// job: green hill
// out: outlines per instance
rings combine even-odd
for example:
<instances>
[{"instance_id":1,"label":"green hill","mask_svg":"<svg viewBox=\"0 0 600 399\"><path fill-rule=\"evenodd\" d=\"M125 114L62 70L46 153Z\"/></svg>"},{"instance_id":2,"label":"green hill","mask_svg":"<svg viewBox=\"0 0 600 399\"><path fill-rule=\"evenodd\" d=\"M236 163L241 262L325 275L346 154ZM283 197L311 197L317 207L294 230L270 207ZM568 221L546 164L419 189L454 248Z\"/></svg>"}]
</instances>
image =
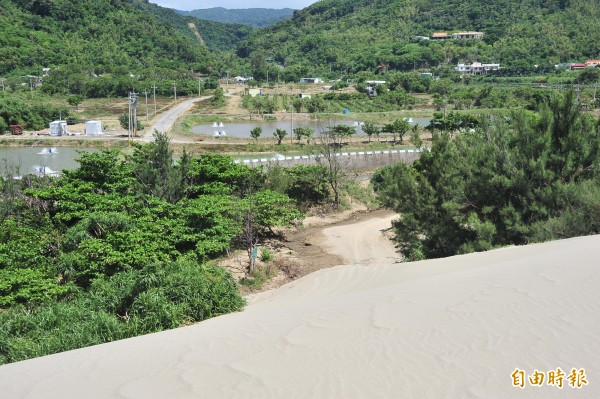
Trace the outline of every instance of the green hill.
<instances>
[{"instance_id":1,"label":"green hill","mask_svg":"<svg viewBox=\"0 0 600 399\"><path fill-rule=\"evenodd\" d=\"M73 69L86 71L90 74L133 72L149 68L162 68L172 70L207 70L211 61L210 48L231 48L248 33L249 28L225 25L210 21L201 21L191 17L183 17L170 10L153 5L143 0L0 0L0 76L33 74L39 75L42 67L68 66Z\"/></svg>"},{"instance_id":2,"label":"green hill","mask_svg":"<svg viewBox=\"0 0 600 399\"><path fill-rule=\"evenodd\" d=\"M537 67L549 70L558 62L579 61L600 56L600 3L596 0L501 0L493 1L471 0L367 0L359 2L351 0L323 0L295 13L292 19L256 32L238 46L238 55L251 58L259 54L307 73L325 73L332 70L334 75L341 71L356 72L366 70L375 71L379 68L406 70L435 67L473 61L501 63L505 73L525 73ZM479 31L484 32L483 40L457 40L437 41L418 39L417 36L429 36L436 31Z\"/></svg>"},{"instance_id":3,"label":"green hill","mask_svg":"<svg viewBox=\"0 0 600 399\"><path fill-rule=\"evenodd\" d=\"M220 51L233 49L239 42L247 37L252 30L243 24L233 21L225 23L209 18L198 18L194 15L181 15L178 11L171 9L158 6L147 1L149 0L129 0L135 7L143 11L156 17L157 19L174 27L179 31L192 38L198 40L199 35L202 42L206 44L209 49ZM192 23L193 27L189 28Z\"/></svg>"},{"instance_id":4,"label":"green hill","mask_svg":"<svg viewBox=\"0 0 600 399\"><path fill-rule=\"evenodd\" d=\"M228 9L220 7L213 7L215 8L199 9L188 11L183 11L177 10L176 12L182 15L193 16L205 20L209 20L229 24L240 24L252 27L259 28L269 26L288 19L292 17L294 10L289 8L279 9L258 8L238 9Z\"/></svg>"}]
</instances>

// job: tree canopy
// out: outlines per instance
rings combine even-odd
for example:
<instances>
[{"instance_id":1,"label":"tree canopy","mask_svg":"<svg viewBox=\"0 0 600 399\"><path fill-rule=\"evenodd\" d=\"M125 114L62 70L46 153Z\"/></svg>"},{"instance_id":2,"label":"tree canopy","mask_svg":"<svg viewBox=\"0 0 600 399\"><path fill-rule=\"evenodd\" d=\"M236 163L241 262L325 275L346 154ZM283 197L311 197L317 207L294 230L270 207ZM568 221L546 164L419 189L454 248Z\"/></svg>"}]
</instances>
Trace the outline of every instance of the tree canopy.
<instances>
[{"instance_id":1,"label":"tree canopy","mask_svg":"<svg viewBox=\"0 0 600 399\"><path fill-rule=\"evenodd\" d=\"M155 142L135 147L133 154L125 156L114 151L82 153L79 168L65 171L59 178L24 176L20 181L7 176L0 178L0 348L0 364L42 355L171 328L240 309L244 303L229 272L205 263L237 247L245 226L245 215L250 211L257 238L265 237L275 226L288 226L303 217L287 194L265 189L265 175L259 170L236 164L229 157L214 155L191 157L186 153L175 162L166 134L157 133Z\"/></svg>"},{"instance_id":2,"label":"tree canopy","mask_svg":"<svg viewBox=\"0 0 600 399\"><path fill-rule=\"evenodd\" d=\"M580 112L573 90L562 96L556 95L535 117L517 110L508 118L498 116L486 120L476 129L468 130L452 139L449 132L442 133L435 131L431 150L423 152L421 158L410 166L400 164L381 169L373 177L374 187L386 205L402 214L395 225L398 242L408 260L447 256L503 246L600 232L598 208L600 195L600 139L597 122Z\"/></svg>"}]
</instances>

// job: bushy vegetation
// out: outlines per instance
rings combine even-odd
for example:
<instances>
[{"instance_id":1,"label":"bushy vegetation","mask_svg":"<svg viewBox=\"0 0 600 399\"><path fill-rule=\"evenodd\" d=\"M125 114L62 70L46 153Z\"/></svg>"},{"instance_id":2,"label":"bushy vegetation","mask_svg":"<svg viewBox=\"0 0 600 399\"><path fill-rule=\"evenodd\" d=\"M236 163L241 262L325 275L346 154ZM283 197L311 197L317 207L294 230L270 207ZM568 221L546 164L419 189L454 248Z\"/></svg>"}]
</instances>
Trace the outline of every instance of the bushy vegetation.
<instances>
[{"instance_id":1,"label":"bushy vegetation","mask_svg":"<svg viewBox=\"0 0 600 399\"><path fill-rule=\"evenodd\" d=\"M265 177L260 171L236 164L228 157L209 155L193 158L185 154L175 163L166 135L157 134L155 142L137 147L132 155L126 157L111 151L82 154L79 168L64 173L56 179L27 176L18 181L8 177L0 180L0 363L8 362L171 328L240 309L244 304L228 271L205 265L206 261L222 255L238 245L245 249L244 237L249 236L253 245L270 232L273 227L289 225L302 217L287 195L263 188Z\"/></svg>"},{"instance_id":2,"label":"bushy vegetation","mask_svg":"<svg viewBox=\"0 0 600 399\"><path fill-rule=\"evenodd\" d=\"M138 269L132 269L104 278L95 278L89 289L78 294L74 299L51 302L44 306L34 307L19 305L0 313L0 364L6 363L131 337L177 327L220 315L240 310L244 303L239 295L234 281L224 269L199 264L192 260L182 258L176 261L164 263L150 263Z\"/></svg>"},{"instance_id":3,"label":"bushy vegetation","mask_svg":"<svg viewBox=\"0 0 600 399\"><path fill-rule=\"evenodd\" d=\"M286 168L276 165L271 165L265 172L266 179L265 183L267 187L275 191L288 195L291 199L295 200L297 205L302 208L306 208L313 205L325 202L330 197L330 192L327 182L327 172L326 168L320 165L304 166L306 165L296 165L290 168Z\"/></svg>"},{"instance_id":4,"label":"bushy vegetation","mask_svg":"<svg viewBox=\"0 0 600 399\"><path fill-rule=\"evenodd\" d=\"M21 99L4 93L0 93L0 135L9 132L9 126L18 124L22 125L26 125L28 129L35 130L40 130L48 127L49 122L59 119L59 116L66 120L69 116L69 110L66 108L58 108L48 105L42 105L38 104L32 105Z\"/></svg>"},{"instance_id":5,"label":"bushy vegetation","mask_svg":"<svg viewBox=\"0 0 600 399\"><path fill-rule=\"evenodd\" d=\"M465 131L453 140L448 132L434 131L433 145L411 166L400 164L381 169L373 177L373 184L384 204L402 214L395 226L397 239L407 260L449 256L514 244L523 244L543 240L599 233L600 185L600 136L597 121L581 113L573 91L569 91L564 96L556 95L533 116L522 111L514 111L510 117L498 116L483 120L478 129Z\"/></svg>"}]
</instances>

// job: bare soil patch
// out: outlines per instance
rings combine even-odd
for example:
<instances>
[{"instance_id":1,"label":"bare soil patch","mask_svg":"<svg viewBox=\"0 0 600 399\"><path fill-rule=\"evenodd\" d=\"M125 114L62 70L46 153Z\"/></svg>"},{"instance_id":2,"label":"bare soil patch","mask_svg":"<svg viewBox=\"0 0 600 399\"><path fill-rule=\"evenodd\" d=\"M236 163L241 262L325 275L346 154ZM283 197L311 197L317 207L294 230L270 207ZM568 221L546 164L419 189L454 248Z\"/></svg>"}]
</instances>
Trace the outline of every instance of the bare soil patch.
<instances>
[{"instance_id":1,"label":"bare soil patch","mask_svg":"<svg viewBox=\"0 0 600 399\"><path fill-rule=\"evenodd\" d=\"M347 263L343 257L328 247L325 230L332 227L353 225L370 219L384 217L390 215L390 211L385 209L370 210L359 204L355 204L351 209L340 212L309 216L300 227L282 231L283 240L268 240L262 245L273 253L273 260L264 263L257 259L256 264L256 269L267 273L271 277L259 287L251 287L239 285L243 294L250 294L274 289L299 278L319 270ZM233 253L228 257L218 262L218 266L224 267L231 272L235 280L239 282L247 276L245 271L248 264L248 257L246 252L241 250ZM388 240L385 236L381 235L380 240Z\"/></svg>"}]
</instances>

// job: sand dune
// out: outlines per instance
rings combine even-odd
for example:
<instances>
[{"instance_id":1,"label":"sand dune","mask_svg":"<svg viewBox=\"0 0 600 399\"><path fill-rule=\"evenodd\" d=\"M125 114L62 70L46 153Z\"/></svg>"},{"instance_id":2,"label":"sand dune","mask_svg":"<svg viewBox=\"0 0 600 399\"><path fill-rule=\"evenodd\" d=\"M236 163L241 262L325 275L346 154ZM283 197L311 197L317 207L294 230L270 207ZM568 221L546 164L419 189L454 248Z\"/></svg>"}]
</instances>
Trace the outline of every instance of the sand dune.
<instances>
[{"instance_id":1,"label":"sand dune","mask_svg":"<svg viewBox=\"0 0 600 399\"><path fill-rule=\"evenodd\" d=\"M5 398L405 398L600 398L600 235L409 264L347 265L320 271L279 289L258 295L244 312L223 316L193 326L8 365L0 367L0 397ZM585 369L588 383L579 390L569 386L565 378L563 390L550 385L513 387L511 374L517 367L531 374L536 369L545 372L559 367L568 374L571 368Z\"/></svg>"}]
</instances>

